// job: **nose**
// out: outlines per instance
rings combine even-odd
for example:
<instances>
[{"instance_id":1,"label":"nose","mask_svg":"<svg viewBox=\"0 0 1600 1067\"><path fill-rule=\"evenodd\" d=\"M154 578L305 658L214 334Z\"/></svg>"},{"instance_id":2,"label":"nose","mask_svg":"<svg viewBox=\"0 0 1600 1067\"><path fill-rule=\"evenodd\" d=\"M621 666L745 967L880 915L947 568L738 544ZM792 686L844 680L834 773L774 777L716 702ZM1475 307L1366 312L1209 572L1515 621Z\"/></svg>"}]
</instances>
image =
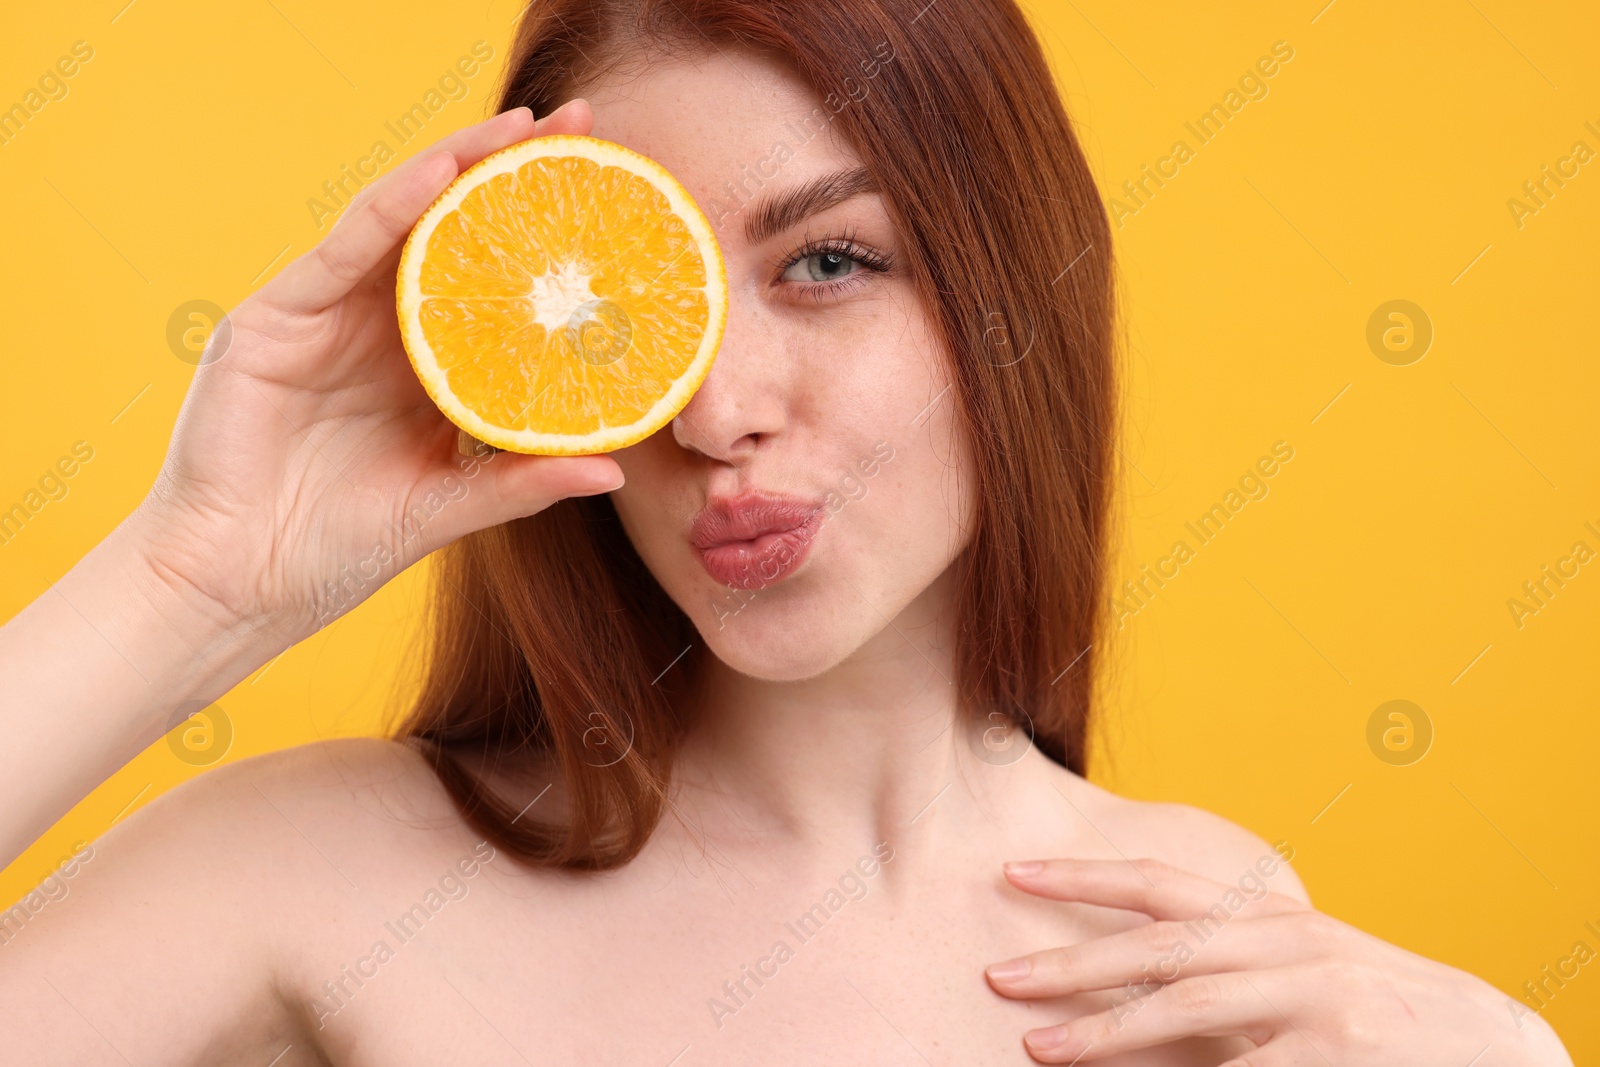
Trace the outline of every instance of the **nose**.
<instances>
[{"instance_id":1,"label":"nose","mask_svg":"<svg viewBox=\"0 0 1600 1067\"><path fill-rule=\"evenodd\" d=\"M723 339L712 368L694 396L672 421L673 438L683 448L716 461L740 467L748 463L763 447L783 433L787 422L785 381L788 373L777 323L759 322L753 312L732 299Z\"/></svg>"}]
</instances>

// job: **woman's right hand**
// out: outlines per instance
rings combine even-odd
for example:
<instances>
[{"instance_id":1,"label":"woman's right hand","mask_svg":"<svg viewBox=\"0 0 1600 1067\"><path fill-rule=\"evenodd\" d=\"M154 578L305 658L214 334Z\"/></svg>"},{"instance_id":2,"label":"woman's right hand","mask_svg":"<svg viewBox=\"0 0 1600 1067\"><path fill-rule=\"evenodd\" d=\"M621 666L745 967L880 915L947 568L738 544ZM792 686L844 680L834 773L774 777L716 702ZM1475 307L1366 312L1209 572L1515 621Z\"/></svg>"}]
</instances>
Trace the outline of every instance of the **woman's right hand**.
<instances>
[{"instance_id":1,"label":"woman's right hand","mask_svg":"<svg viewBox=\"0 0 1600 1067\"><path fill-rule=\"evenodd\" d=\"M0 630L0 866L9 862L120 766L279 653L346 612L419 557L469 532L536 512L564 497L605 492L622 484L622 470L610 456L460 455L457 430L436 408L416 377L400 340L395 289L400 248L417 220L458 173L500 148L546 133L589 133L594 116L580 99L536 123L527 108L514 109L446 138L360 192L327 237L228 313L229 341L216 332L189 387L161 472L136 511Z\"/></svg>"},{"instance_id":2,"label":"woman's right hand","mask_svg":"<svg viewBox=\"0 0 1600 1067\"><path fill-rule=\"evenodd\" d=\"M403 243L418 219L457 174L494 151L536 135L589 133L594 119L587 103L576 99L537 123L526 107L508 111L444 139L358 194L328 236L228 313L232 337L216 357L208 349L187 393L161 473L133 519L150 569L220 626L271 635L285 648L347 611L412 562L469 532L539 511L560 498L608 491L622 485L621 468L609 457L548 457L498 453L464 458L457 447L458 433L426 395L402 347L396 312L396 271Z\"/></svg>"}]
</instances>

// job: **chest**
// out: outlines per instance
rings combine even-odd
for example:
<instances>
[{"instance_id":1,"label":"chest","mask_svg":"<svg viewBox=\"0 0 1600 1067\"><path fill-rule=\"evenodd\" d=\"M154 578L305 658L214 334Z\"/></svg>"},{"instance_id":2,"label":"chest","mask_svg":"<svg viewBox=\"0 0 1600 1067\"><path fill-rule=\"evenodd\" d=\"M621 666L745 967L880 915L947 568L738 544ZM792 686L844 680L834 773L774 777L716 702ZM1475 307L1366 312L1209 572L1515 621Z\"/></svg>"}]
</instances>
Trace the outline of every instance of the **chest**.
<instances>
[{"instance_id":1,"label":"chest","mask_svg":"<svg viewBox=\"0 0 1600 1067\"><path fill-rule=\"evenodd\" d=\"M983 976L984 965L1024 953L1102 936L1142 921L1122 913L1025 898L999 882L947 887L944 893L896 895L864 878L757 880L731 875L706 880L596 884L584 888L502 885L443 909L423 926L387 926L393 951L334 1015L322 1020L330 1060L354 1066L442 1062L730 1067L757 1062L775 1067L828 1063L1031 1065L1020 1039L1024 1031L1107 1009L1123 994L1107 991L1051 1000L1013 1001L993 993ZM1221 1062L1221 1046L1190 1042L1101 1063L1176 1065Z\"/></svg>"}]
</instances>

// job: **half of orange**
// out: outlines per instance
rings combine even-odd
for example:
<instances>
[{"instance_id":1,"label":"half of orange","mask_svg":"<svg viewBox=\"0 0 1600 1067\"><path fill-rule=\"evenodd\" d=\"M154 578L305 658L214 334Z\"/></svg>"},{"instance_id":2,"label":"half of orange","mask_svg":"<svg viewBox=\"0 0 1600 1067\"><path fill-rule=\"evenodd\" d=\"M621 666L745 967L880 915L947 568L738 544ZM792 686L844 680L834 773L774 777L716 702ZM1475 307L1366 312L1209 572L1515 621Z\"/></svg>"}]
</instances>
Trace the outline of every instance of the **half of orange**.
<instances>
[{"instance_id":1,"label":"half of orange","mask_svg":"<svg viewBox=\"0 0 1600 1067\"><path fill-rule=\"evenodd\" d=\"M666 425L687 403L710 369L726 325L728 294L724 261L710 224L683 186L662 165L620 145L587 136L553 135L527 140L494 153L459 175L420 219L404 246L398 271L397 300L402 340L423 386L448 419L480 441L514 452L561 455L597 454L633 444Z\"/></svg>"}]
</instances>

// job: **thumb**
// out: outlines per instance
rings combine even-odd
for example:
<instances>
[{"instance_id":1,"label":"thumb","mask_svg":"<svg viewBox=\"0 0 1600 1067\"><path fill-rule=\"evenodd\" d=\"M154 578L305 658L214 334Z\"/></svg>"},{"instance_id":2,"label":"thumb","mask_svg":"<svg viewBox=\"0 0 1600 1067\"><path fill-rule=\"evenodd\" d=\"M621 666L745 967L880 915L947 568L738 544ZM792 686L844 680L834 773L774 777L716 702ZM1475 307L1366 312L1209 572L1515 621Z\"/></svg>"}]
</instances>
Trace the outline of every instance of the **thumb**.
<instances>
[{"instance_id":1,"label":"thumb","mask_svg":"<svg viewBox=\"0 0 1600 1067\"><path fill-rule=\"evenodd\" d=\"M511 452L491 452L484 456L464 462L452 469L453 480L458 483L455 502L440 511L431 533L429 549L447 544L469 533L539 512L561 498L601 494L621 487L625 480L618 462L606 455L568 457L520 454Z\"/></svg>"}]
</instances>

